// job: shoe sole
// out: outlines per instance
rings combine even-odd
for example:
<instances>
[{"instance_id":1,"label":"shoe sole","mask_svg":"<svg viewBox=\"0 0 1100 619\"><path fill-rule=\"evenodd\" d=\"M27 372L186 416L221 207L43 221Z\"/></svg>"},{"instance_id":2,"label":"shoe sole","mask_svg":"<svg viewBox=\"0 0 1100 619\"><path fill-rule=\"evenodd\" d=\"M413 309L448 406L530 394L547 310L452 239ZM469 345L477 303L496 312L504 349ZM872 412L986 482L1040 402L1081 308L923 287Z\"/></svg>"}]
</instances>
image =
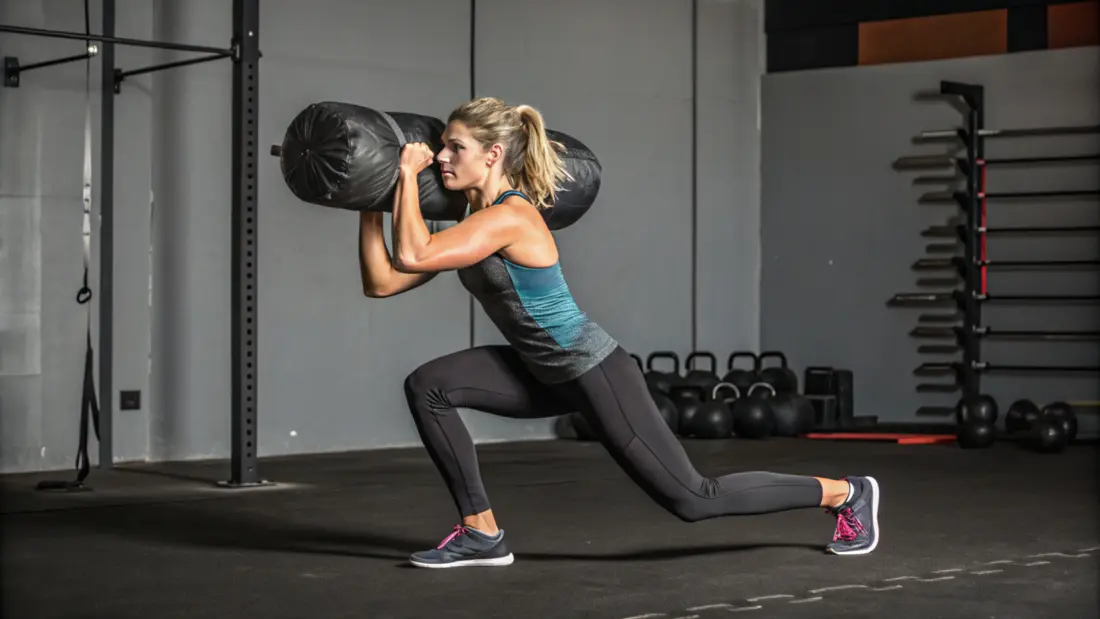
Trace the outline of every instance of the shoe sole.
<instances>
[{"instance_id":1,"label":"shoe sole","mask_svg":"<svg viewBox=\"0 0 1100 619\"><path fill-rule=\"evenodd\" d=\"M416 567L432 569L439 569L463 567L495 567L511 565L514 561L514 556L510 553L503 557L483 559L475 559L449 562L447 563L424 563L410 558L410 563Z\"/></svg>"},{"instance_id":2,"label":"shoe sole","mask_svg":"<svg viewBox=\"0 0 1100 619\"><path fill-rule=\"evenodd\" d=\"M872 511L873 528L875 533L874 537L870 545L865 548L850 551L840 552L831 549L827 550L832 554L839 556L863 555L868 554L875 550L881 538L878 516L880 497L881 492L876 479L872 477L865 477L871 485L873 490Z\"/></svg>"}]
</instances>

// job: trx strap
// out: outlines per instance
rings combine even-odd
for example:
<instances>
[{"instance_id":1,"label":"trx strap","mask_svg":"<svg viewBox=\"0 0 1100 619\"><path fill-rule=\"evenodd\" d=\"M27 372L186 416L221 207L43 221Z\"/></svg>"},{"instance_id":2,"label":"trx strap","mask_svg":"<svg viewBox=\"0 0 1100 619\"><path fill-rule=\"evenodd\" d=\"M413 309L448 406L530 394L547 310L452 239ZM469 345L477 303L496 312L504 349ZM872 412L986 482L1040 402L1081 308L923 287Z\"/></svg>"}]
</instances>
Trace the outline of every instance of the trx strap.
<instances>
[{"instance_id":1,"label":"trx strap","mask_svg":"<svg viewBox=\"0 0 1100 619\"><path fill-rule=\"evenodd\" d=\"M86 93L82 198L83 204L83 283L76 296L77 303L86 306L86 346L81 411L79 442L76 463L78 471L76 479L71 481L55 480L41 481L37 486L37 490L69 492L91 490L82 484L90 470L90 461L88 453L88 435L89 413L98 441L99 437L99 408L96 395L94 377L94 356L91 337L92 313L90 302L93 296L88 281L91 258L90 246L91 236L92 177L92 130L90 76L90 59L86 67Z\"/></svg>"}]
</instances>

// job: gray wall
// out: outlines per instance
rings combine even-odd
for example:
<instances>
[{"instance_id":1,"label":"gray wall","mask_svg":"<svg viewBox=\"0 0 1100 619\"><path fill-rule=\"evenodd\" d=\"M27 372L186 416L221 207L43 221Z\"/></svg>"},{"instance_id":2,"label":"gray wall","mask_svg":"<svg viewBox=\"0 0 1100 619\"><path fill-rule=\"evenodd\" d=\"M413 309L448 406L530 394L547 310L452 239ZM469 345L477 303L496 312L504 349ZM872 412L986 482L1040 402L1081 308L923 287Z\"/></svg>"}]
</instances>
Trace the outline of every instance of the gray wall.
<instances>
[{"instance_id":1,"label":"gray wall","mask_svg":"<svg viewBox=\"0 0 1100 619\"><path fill-rule=\"evenodd\" d=\"M97 305L81 306L73 301L82 278L82 184L86 63L80 62L28 72L18 89L0 88L0 471L48 469L72 466L78 438L88 307L93 310L93 344L98 347ZM115 99L120 126L116 134L115 330L113 371L116 388L148 390L149 342L149 110L148 80L139 77L127 82L126 94ZM81 2L18 2L0 4L0 23L83 32L84 22ZM27 64L83 52L80 41L47 40L0 34L0 52ZM115 443L118 459L139 459L147 456L147 412L126 410L116 426ZM118 0L117 35L149 38L152 8L140 0ZM99 214L99 62L91 62L93 133L93 222ZM132 67L147 63L147 51L118 49L118 61ZM98 292L98 230L93 228L91 288ZM92 29L100 31L100 3L92 2Z\"/></svg>"},{"instance_id":2,"label":"gray wall","mask_svg":"<svg viewBox=\"0 0 1100 619\"><path fill-rule=\"evenodd\" d=\"M633 352L672 349L683 355L692 349L692 249L698 258L698 301L694 316L699 346L724 353L756 344L759 266L759 75L763 62L760 1L699 1L697 244L692 248L691 4L671 0L575 2L478 2L478 40L468 38L469 4L433 0L312 3L266 0L261 8L260 144L277 143L290 119L311 101L346 100L380 108L442 116L470 95L468 52L476 48L476 93L539 106L550 124L579 137L595 150L606 168L601 199L582 223L557 234L571 287L583 308ZM128 80L116 100L114 387L141 390L142 411L114 411L117 460L218 458L229 455L230 63L219 61ZM401 392L402 379L422 362L470 345L500 342L500 336L477 308L471 326L470 301L452 273L397 299L371 300L359 294L355 214L301 204L286 191L273 158L263 157L259 174L259 440L261 456L419 444ZM5 355L0 385L0 472L70 467L77 439L84 318L72 300L80 270L80 186L83 68L80 64L30 73L19 90L0 89L0 155L4 164L0 240ZM217 0L187 2L118 0L118 35L214 45L227 44L231 26L230 7ZM2 23L76 31L84 26L77 1L41 1L4 4ZM553 438L552 421L514 422L467 411L472 433L478 441ZM0 52L38 59L79 52L80 43L0 36ZM119 49L119 62L125 69L186 57L167 52ZM32 231L8 254L9 225ZM93 61L93 97L98 101L98 64ZM556 36L530 37L531 23ZM93 29L99 31L99 2L93 2ZM28 344L9 345L21 330Z\"/></svg>"},{"instance_id":3,"label":"gray wall","mask_svg":"<svg viewBox=\"0 0 1100 619\"><path fill-rule=\"evenodd\" d=\"M899 65L824 70L768 75L764 80L763 175L763 279L761 289L761 346L785 350L800 373L807 365L833 365L853 369L856 382L856 413L891 421L912 421L918 406L953 405L957 395L916 394L913 368L929 358L916 354L919 341L906 336L924 310L887 308L885 303L895 292L918 291L910 265L924 254L928 241L918 234L928 225L942 225L958 211L953 205L918 205L920 194L946 186L913 184L919 173L894 171L891 163L902 155L946 153L944 144L913 144L910 139L921 130L960 126L962 116L948 103L912 100L917 91L936 90L944 79L982 83L986 87L988 127L1019 127L1100 123L1100 60L1094 47ZM987 375L982 386L1006 408L1015 398L1030 397L1041 404L1056 399L1100 400L1100 380L1094 375L1077 378ZM1096 201L989 201L990 226L1100 224ZM1006 329L1100 329L1100 311L1094 306L1039 308L986 306L986 324ZM1095 162L1059 168L991 168L987 179L989 192L1098 187ZM1095 342L1069 344L989 342L984 348L986 361L1005 363L1096 364L1100 354ZM989 273L990 292L1098 294L1100 281L1095 270L1068 273ZM989 240L989 259L1100 258L1100 247L1095 237ZM988 157L1099 152L1100 139L1095 136L986 141ZM1095 415L1084 415L1082 421L1095 433Z\"/></svg>"}]
</instances>

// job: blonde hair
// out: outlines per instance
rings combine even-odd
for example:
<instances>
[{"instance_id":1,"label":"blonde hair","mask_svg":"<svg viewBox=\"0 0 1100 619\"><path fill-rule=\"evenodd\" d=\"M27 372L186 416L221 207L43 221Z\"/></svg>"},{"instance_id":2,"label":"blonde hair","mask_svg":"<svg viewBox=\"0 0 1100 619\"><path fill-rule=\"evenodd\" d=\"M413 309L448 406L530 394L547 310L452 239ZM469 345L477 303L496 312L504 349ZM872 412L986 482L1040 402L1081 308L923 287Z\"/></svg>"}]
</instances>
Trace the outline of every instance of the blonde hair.
<instances>
[{"instance_id":1,"label":"blonde hair","mask_svg":"<svg viewBox=\"0 0 1100 619\"><path fill-rule=\"evenodd\" d=\"M552 206L562 181L571 180L558 153L565 150L563 145L548 138L541 112L528 105L510 106L497 98L485 97L469 101L453 111L447 122L461 122L486 149L496 142L505 146L504 172L513 186L529 197L534 205L540 209Z\"/></svg>"}]
</instances>

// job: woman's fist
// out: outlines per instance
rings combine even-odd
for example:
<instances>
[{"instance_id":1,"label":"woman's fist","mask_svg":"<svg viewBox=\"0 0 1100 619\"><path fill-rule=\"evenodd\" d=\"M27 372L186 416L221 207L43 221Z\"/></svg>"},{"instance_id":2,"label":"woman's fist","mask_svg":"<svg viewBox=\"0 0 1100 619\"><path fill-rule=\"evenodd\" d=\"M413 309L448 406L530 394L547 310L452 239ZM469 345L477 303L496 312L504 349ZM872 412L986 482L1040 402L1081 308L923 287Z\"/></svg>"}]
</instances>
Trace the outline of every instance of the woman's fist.
<instances>
[{"instance_id":1,"label":"woman's fist","mask_svg":"<svg viewBox=\"0 0 1100 619\"><path fill-rule=\"evenodd\" d=\"M400 165L403 170L416 174L430 166L436 156L428 144L420 142L406 144L402 149L400 161Z\"/></svg>"}]
</instances>

